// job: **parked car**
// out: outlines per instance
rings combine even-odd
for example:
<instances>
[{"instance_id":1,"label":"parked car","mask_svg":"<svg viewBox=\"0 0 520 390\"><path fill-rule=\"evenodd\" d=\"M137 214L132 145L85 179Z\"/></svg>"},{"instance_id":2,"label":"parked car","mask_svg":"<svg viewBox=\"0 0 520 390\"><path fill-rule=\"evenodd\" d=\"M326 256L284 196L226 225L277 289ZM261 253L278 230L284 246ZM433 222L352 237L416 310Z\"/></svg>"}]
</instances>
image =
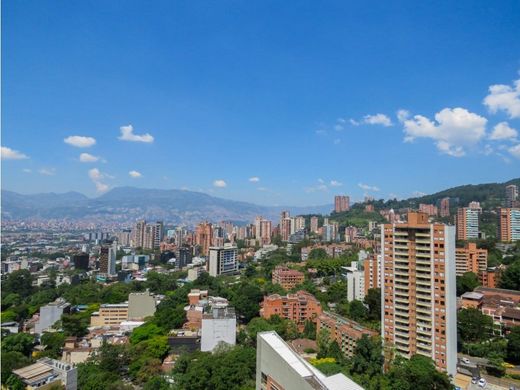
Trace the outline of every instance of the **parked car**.
<instances>
[{"instance_id":1,"label":"parked car","mask_svg":"<svg viewBox=\"0 0 520 390\"><path fill-rule=\"evenodd\" d=\"M464 357L461 359L463 363L467 364L471 364L471 362L468 358Z\"/></svg>"},{"instance_id":2,"label":"parked car","mask_svg":"<svg viewBox=\"0 0 520 390\"><path fill-rule=\"evenodd\" d=\"M471 381L473 384L477 384L477 383L479 380L479 378L475 376L473 376Z\"/></svg>"},{"instance_id":3,"label":"parked car","mask_svg":"<svg viewBox=\"0 0 520 390\"><path fill-rule=\"evenodd\" d=\"M478 386L483 388L487 385L487 381L483 378L481 378L478 382Z\"/></svg>"}]
</instances>

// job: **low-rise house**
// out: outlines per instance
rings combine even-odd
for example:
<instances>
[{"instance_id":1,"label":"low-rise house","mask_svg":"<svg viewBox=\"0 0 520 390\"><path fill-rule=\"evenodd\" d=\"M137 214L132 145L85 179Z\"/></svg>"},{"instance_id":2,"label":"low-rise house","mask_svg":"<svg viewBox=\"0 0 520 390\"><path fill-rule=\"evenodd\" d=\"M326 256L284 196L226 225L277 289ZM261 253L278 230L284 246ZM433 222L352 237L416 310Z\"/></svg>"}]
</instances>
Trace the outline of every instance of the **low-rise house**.
<instances>
[{"instance_id":1,"label":"low-rise house","mask_svg":"<svg viewBox=\"0 0 520 390\"><path fill-rule=\"evenodd\" d=\"M77 390L77 369L70 364L49 358L42 358L35 363L19 369L13 370L13 373L26 385L28 389L49 389L55 385L60 385L64 386L66 390Z\"/></svg>"},{"instance_id":2,"label":"low-rise house","mask_svg":"<svg viewBox=\"0 0 520 390\"><path fill-rule=\"evenodd\" d=\"M320 302L311 294L305 291L301 290L294 294L287 294L285 297L278 294L273 294L265 297L259 314L264 318L268 319L273 315L277 315L283 318L288 319L296 323L300 331L304 329L306 320L309 320L315 323L318 317L322 312L322 308Z\"/></svg>"},{"instance_id":3,"label":"low-rise house","mask_svg":"<svg viewBox=\"0 0 520 390\"><path fill-rule=\"evenodd\" d=\"M317 333L324 329L328 331L330 340L336 341L341 350L346 357L352 357L358 341L360 339L365 335L369 337L373 337L379 335L376 331L369 329L354 321L330 312L324 312L318 317L317 326Z\"/></svg>"}]
</instances>

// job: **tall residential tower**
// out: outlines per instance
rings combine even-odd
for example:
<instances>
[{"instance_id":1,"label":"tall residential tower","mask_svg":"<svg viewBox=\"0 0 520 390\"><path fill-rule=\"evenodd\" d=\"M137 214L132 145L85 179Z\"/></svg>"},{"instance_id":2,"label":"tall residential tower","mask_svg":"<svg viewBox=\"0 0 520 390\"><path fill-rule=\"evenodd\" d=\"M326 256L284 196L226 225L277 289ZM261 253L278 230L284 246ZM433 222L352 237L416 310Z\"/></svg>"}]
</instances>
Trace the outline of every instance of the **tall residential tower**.
<instances>
[{"instance_id":1,"label":"tall residential tower","mask_svg":"<svg viewBox=\"0 0 520 390\"><path fill-rule=\"evenodd\" d=\"M382 258L381 279L383 284L381 289L382 299L382 336L387 351L394 348L396 353L408 358L415 354L423 355L432 359L438 369L452 375L456 374L457 349L456 330L457 326L456 313L455 246L455 227L442 224L429 222L426 213L410 212L406 223L384 224L381 229L381 254Z\"/></svg>"}]
</instances>

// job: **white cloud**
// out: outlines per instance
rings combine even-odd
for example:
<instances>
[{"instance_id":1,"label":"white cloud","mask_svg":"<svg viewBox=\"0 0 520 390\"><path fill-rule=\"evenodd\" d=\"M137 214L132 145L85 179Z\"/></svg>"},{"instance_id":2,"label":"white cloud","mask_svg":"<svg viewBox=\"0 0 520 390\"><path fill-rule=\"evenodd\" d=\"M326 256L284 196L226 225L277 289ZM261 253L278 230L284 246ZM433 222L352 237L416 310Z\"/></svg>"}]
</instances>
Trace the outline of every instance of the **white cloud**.
<instances>
[{"instance_id":1,"label":"white cloud","mask_svg":"<svg viewBox=\"0 0 520 390\"><path fill-rule=\"evenodd\" d=\"M511 128L507 122L501 122L494 126L492 133L489 138L492 140L514 140L518 136L518 132L515 129Z\"/></svg>"},{"instance_id":2,"label":"white cloud","mask_svg":"<svg viewBox=\"0 0 520 390\"><path fill-rule=\"evenodd\" d=\"M255 176L251 177L248 180L251 182L256 183L260 181L260 178Z\"/></svg>"},{"instance_id":3,"label":"white cloud","mask_svg":"<svg viewBox=\"0 0 520 390\"><path fill-rule=\"evenodd\" d=\"M100 160L101 159L97 156L92 155L88 153L81 153L79 159L79 161L85 163L96 162Z\"/></svg>"},{"instance_id":4,"label":"white cloud","mask_svg":"<svg viewBox=\"0 0 520 390\"><path fill-rule=\"evenodd\" d=\"M97 192L101 193L105 192L109 189L108 185L102 182L102 180L109 176L103 173L97 168L93 168L88 171L88 175L91 180L95 184Z\"/></svg>"},{"instance_id":5,"label":"white cloud","mask_svg":"<svg viewBox=\"0 0 520 390\"><path fill-rule=\"evenodd\" d=\"M126 141L137 142L152 143L154 141L154 137L150 134L148 133L140 135L134 134L133 132L133 128L132 124L127 126L121 126L120 128L121 134L119 138L118 136L118 139Z\"/></svg>"},{"instance_id":6,"label":"white cloud","mask_svg":"<svg viewBox=\"0 0 520 390\"><path fill-rule=\"evenodd\" d=\"M520 144L518 144L508 149L509 153L515 157L520 159Z\"/></svg>"},{"instance_id":7,"label":"white cloud","mask_svg":"<svg viewBox=\"0 0 520 390\"><path fill-rule=\"evenodd\" d=\"M101 193L106 192L109 188L110 187L106 184L101 182L96 182L98 181L94 182L96 187L97 192Z\"/></svg>"},{"instance_id":8,"label":"white cloud","mask_svg":"<svg viewBox=\"0 0 520 390\"><path fill-rule=\"evenodd\" d=\"M21 170L25 173L30 173L28 174L32 173L32 170L27 168L25 168Z\"/></svg>"},{"instance_id":9,"label":"white cloud","mask_svg":"<svg viewBox=\"0 0 520 390\"><path fill-rule=\"evenodd\" d=\"M343 118L339 118L338 117L337 122L341 124L345 124L346 122L347 121Z\"/></svg>"},{"instance_id":10,"label":"white cloud","mask_svg":"<svg viewBox=\"0 0 520 390\"><path fill-rule=\"evenodd\" d=\"M341 142L342 141L338 138L334 139L333 143L336 145L340 144Z\"/></svg>"},{"instance_id":11,"label":"white cloud","mask_svg":"<svg viewBox=\"0 0 520 390\"><path fill-rule=\"evenodd\" d=\"M391 126L393 125L391 120L388 116L384 114L378 113L379 114L369 115L365 115L362 120L358 121L359 120L350 119L349 122L354 126L358 126L363 124L372 125L381 125L387 127Z\"/></svg>"},{"instance_id":12,"label":"white cloud","mask_svg":"<svg viewBox=\"0 0 520 390\"><path fill-rule=\"evenodd\" d=\"M399 122L403 122L407 119L409 118L410 114L411 113L407 110L403 109L399 109L396 114L397 118L398 118Z\"/></svg>"},{"instance_id":13,"label":"white cloud","mask_svg":"<svg viewBox=\"0 0 520 390\"><path fill-rule=\"evenodd\" d=\"M421 197L427 195L426 193L419 191L415 191L411 194L415 197Z\"/></svg>"},{"instance_id":14,"label":"white cloud","mask_svg":"<svg viewBox=\"0 0 520 390\"><path fill-rule=\"evenodd\" d=\"M338 187L344 185L340 182L335 180L331 180L330 182L330 186L334 187Z\"/></svg>"},{"instance_id":15,"label":"white cloud","mask_svg":"<svg viewBox=\"0 0 520 390\"><path fill-rule=\"evenodd\" d=\"M319 191L328 191L328 187L325 183L325 182L322 178L318 178L317 180L318 184L315 186L307 187L303 190L308 193Z\"/></svg>"},{"instance_id":16,"label":"white cloud","mask_svg":"<svg viewBox=\"0 0 520 390\"><path fill-rule=\"evenodd\" d=\"M337 124L334 126L334 130L339 131L340 131L344 130L344 126L341 125L341 124Z\"/></svg>"},{"instance_id":17,"label":"white cloud","mask_svg":"<svg viewBox=\"0 0 520 390\"><path fill-rule=\"evenodd\" d=\"M54 168L42 168L37 171L42 175L48 176L52 176L55 175L56 171Z\"/></svg>"},{"instance_id":18,"label":"white cloud","mask_svg":"<svg viewBox=\"0 0 520 390\"><path fill-rule=\"evenodd\" d=\"M368 115L364 116L363 121L365 124L376 125L382 125L386 127L392 126L392 123L390 118L384 114L378 113L379 114L372 115Z\"/></svg>"},{"instance_id":19,"label":"white cloud","mask_svg":"<svg viewBox=\"0 0 520 390\"><path fill-rule=\"evenodd\" d=\"M70 145L81 148L85 148L90 147L96 144L96 139L92 137L84 136L70 136L66 138L65 137L64 142Z\"/></svg>"},{"instance_id":20,"label":"white cloud","mask_svg":"<svg viewBox=\"0 0 520 390\"><path fill-rule=\"evenodd\" d=\"M14 150L8 147L1 146L0 151L1 156L1 160L15 160L28 159L29 157L23 153L20 152L16 150Z\"/></svg>"},{"instance_id":21,"label":"white cloud","mask_svg":"<svg viewBox=\"0 0 520 390\"><path fill-rule=\"evenodd\" d=\"M491 145L487 144L484 147L484 149L482 153L487 156L492 154L494 151L493 147Z\"/></svg>"},{"instance_id":22,"label":"white cloud","mask_svg":"<svg viewBox=\"0 0 520 390\"><path fill-rule=\"evenodd\" d=\"M434 140L438 149L443 153L457 157L463 156L465 153L464 147L475 144L481 140L485 135L486 118L470 112L463 108L446 108L435 114L436 123L421 115L415 115L412 119L408 119L404 121L405 142L410 142L417 138L429 138Z\"/></svg>"},{"instance_id":23,"label":"white cloud","mask_svg":"<svg viewBox=\"0 0 520 390\"><path fill-rule=\"evenodd\" d=\"M514 81L512 86L500 84L493 85L489 87L489 94L484 99L483 104L487 106L491 113L495 113L499 111L505 111L510 118L520 118L520 78L519 80Z\"/></svg>"},{"instance_id":24,"label":"white cloud","mask_svg":"<svg viewBox=\"0 0 520 390\"><path fill-rule=\"evenodd\" d=\"M130 171L129 172L129 176L133 178L141 178L142 176L143 175L139 172L134 170Z\"/></svg>"},{"instance_id":25,"label":"white cloud","mask_svg":"<svg viewBox=\"0 0 520 390\"><path fill-rule=\"evenodd\" d=\"M219 188L224 188L228 185L227 184L224 180L220 179L218 179L213 182L213 186Z\"/></svg>"},{"instance_id":26,"label":"white cloud","mask_svg":"<svg viewBox=\"0 0 520 390\"><path fill-rule=\"evenodd\" d=\"M362 189L366 191L372 191L377 192L381 190L376 186L374 186L362 183L358 183L358 186Z\"/></svg>"}]
</instances>

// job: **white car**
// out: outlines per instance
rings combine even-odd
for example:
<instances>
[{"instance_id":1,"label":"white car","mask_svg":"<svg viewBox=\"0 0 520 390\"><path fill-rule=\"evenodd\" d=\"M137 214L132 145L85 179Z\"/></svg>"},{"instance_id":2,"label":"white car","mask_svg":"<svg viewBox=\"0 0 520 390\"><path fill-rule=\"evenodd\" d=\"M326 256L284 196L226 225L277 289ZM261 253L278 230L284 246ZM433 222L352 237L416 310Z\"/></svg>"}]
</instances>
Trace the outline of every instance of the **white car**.
<instances>
[{"instance_id":1,"label":"white car","mask_svg":"<svg viewBox=\"0 0 520 390\"><path fill-rule=\"evenodd\" d=\"M483 378L481 378L478 382L478 386L482 388L485 388L487 384L486 380Z\"/></svg>"},{"instance_id":2,"label":"white car","mask_svg":"<svg viewBox=\"0 0 520 390\"><path fill-rule=\"evenodd\" d=\"M471 364L470 360L468 358L464 357L460 360L464 363L467 364Z\"/></svg>"}]
</instances>

